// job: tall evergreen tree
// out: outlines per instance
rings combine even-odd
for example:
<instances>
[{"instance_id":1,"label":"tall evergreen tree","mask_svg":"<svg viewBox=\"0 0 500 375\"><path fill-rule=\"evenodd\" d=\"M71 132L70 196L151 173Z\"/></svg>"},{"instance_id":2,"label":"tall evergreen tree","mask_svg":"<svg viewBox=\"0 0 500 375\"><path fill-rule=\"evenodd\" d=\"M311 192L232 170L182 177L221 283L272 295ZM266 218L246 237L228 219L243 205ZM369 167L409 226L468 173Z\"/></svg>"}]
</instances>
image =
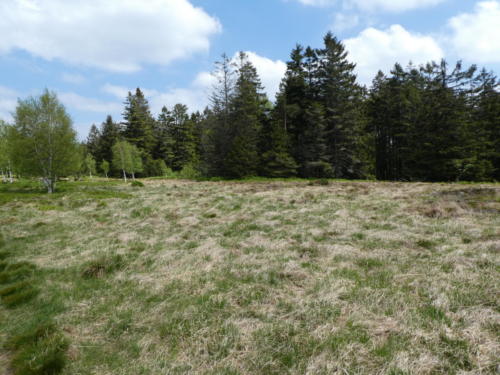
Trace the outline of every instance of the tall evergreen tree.
<instances>
[{"instance_id":1,"label":"tall evergreen tree","mask_svg":"<svg viewBox=\"0 0 500 375\"><path fill-rule=\"evenodd\" d=\"M224 53L220 60L215 63L215 70L212 74L216 81L210 96L210 108L205 111L205 117L204 122L206 130L202 135L203 155L202 171L209 176L225 176L225 161L229 151L233 135L230 116L232 112L232 103L235 91L236 69L235 63Z\"/></svg>"},{"instance_id":2,"label":"tall evergreen tree","mask_svg":"<svg viewBox=\"0 0 500 375\"><path fill-rule=\"evenodd\" d=\"M135 94L129 93L125 102L125 109L123 114L124 124L123 134L128 142L138 147L144 155L151 155L153 151L155 143L154 138L153 131L155 120L150 111L149 104L141 90L137 87Z\"/></svg>"},{"instance_id":3,"label":"tall evergreen tree","mask_svg":"<svg viewBox=\"0 0 500 375\"><path fill-rule=\"evenodd\" d=\"M424 83L419 134L413 139L418 140L418 147L414 147L413 158L415 179L431 181L447 181L456 180L460 176L463 163L467 156L466 148L468 142L465 131L470 120L467 95L471 85L471 80L476 69L474 66L464 71L460 62L450 71L447 62L443 60L439 63L432 62L421 68Z\"/></svg>"},{"instance_id":4,"label":"tall evergreen tree","mask_svg":"<svg viewBox=\"0 0 500 375\"><path fill-rule=\"evenodd\" d=\"M471 105L473 110L473 121L467 132L467 138L469 141L472 157L469 176L465 176L466 179L479 180L493 179L500 182L500 82L494 74L482 69L475 79L472 101Z\"/></svg>"},{"instance_id":5,"label":"tall evergreen tree","mask_svg":"<svg viewBox=\"0 0 500 375\"><path fill-rule=\"evenodd\" d=\"M99 146L101 135L99 130L95 124L93 124L90 129L89 134L86 141L86 148L88 153L96 160L98 159L100 155L99 154L100 148Z\"/></svg>"},{"instance_id":6,"label":"tall evergreen tree","mask_svg":"<svg viewBox=\"0 0 500 375\"><path fill-rule=\"evenodd\" d=\"M170 130L170 136L173 140L173 156L172 169L177 170L182 170L185 166L189 165L193 166L197 162L195 137L194 132L194 124L189 117L187 105L177 104L173 107L172 116L173 121Z\"/></svg>"},{"instance_id":7,"label":"tall evergreen tree","mask_svg":"<svg viewBox=\"0 0 500 375\"><path fill-rule=\"evenodd\" d=\"M333 167L334 177L345 178L360 177L361 164L357 142L360 135L362 123L361 102L362 89L356 82L356 77L354 73L355 65L347 60L347 52L344 45L335 37L328 32L324 38L324 48L317 50L318 68L314 75L317 80L318 95L320 103L324 106L325 116L325 132L328 158Z\"/></svg>"},{"instance_id":8,"label":"tall evergreen tree","mask_svg":"<svg viewBox=\"0 0 500 375\"><path fill-rule=\"evenodd\" d=\"M175 156L174 151L174 141L172 129L174 125L174 119L171 110L170 112L166 106L163 106L154 127L154 133L156 144L153 153L153 158L156 159L163 160L168 167L173 168L174 160Z\"/></svg>"},{"instance_id":9,"label":"tall evergreen tree","mask_svg":"<svg viewBox=\"0 0 500 375\"><path fill-rule=\"evenodd\" d=\"M108 115L104 123L101 124L100 136L99 138L97 155L95 157L96 161L100 163L104 160L111 164L113 159L112 149L116 142L118 142L120 138L120 129L118 124L114 122L112 116Z\"/></svg>"},{"instance_id":10,"label":"tall evergreen tree","mask_svg":"<svg viewBox=\"0 0 500 375\"><path fill-rule=\"evenodd\" d=\"M238 76L235 88L235 93L232 103L232 113L230 118L233 126L230 130L232 137L229 151L224 162L225 175L228 177L234 177L239 178L258 174L257 173L259 159L258 150L259 134L261 126L261 121L265 104L268 100L263 93L263 88L255 68L249 60L245 53L240 52L238 59Z\"/></svg>"}]
</instances>

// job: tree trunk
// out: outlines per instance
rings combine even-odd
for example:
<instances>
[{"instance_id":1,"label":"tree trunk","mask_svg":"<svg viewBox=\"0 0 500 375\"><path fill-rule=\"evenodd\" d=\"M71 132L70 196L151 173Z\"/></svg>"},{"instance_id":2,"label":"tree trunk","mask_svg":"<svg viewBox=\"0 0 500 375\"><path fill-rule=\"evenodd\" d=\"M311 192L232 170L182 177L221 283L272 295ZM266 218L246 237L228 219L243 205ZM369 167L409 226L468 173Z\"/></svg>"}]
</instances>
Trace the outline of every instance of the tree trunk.
<instances>
[{"instance_id":1,"label":"tree trunk","mask_svg":"<svg viewBox=\"0 0 500 375\"><path fill-rule=\"evenodd\" d=\"M132 173L132 177L135 182L135 173Z\"/></svg>"},{"instance_id":2,"label":"tree trunk","mask_svg":"<svg viewBox=\"0 0 500 375\"><path fill-rule=\"evenodd\" d=\"M9 180L11 184L14 182L13 179L12 171L9 169Z\"/></svg>"},{"instance_id":3,"label":"tree trunk","mask_svg":"<svg viewBox=\"0 0 500 375\"><path fill-rule=\"evenodd\" d=\"M50 195L51 194L54 192L55 188L55 183L54 179L45 177L43 179L44 186L45 185L47 189L47 191Z\"/></svg>"},{"instance_id":4,"label":"tree trunk","mask_svg":"<svg viewBox=\"0 0 500 375\"><path fill-rule=\"evenodd\" d=\"M123 172L124 181L127 182L127 178L125 170L122 170Z\"/></svg>"},{"instance_id":5,"label":"tree trunk","mask_svg":"<svg viewBox=\"0 0 500 375\"><path fill-rule=\"evenodd\" d=\"M105 175L106 179L108 179L108 174L106 172Z\"/></svg>"}]
</instances>

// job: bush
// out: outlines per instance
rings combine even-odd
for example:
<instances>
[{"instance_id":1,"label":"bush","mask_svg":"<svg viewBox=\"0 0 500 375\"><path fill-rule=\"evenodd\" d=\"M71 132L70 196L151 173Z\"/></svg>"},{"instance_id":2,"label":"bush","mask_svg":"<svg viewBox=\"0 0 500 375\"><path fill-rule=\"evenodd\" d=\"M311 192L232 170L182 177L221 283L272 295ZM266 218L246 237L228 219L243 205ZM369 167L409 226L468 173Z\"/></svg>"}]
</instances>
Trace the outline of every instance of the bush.
<instances>
[{"instance_id":1,"label":"bush","mask_svg":"<svg viewBox=\"0 0 500 375\"><path fill-rule=\"evenodd\" d=\"M316 162L312 162L306 163L304 170L304 174L309 177L325 179L326 178L332 178L334 175L333 168L329 163L321 161Z\"/></svg>"},{"instance_id":2,"label":"bush","mask_svg":"<svg viewBox=\"0 0 500 375\"><path fill-rule=\"evenodd\" d=\"M187 164L178 174L179 178L184 179L193 179L191 180L199 179L201 176L200 172L191 164Z\"/></svg>"},{"instance_id":3,"label":"bush","mask_svg":"<svg viewBox=\"0 0 500 375\"><path fill-rule=\"evenodd\" d=\"M143 187L145 186L142 182L135 180L131 182L131 186L134 187Z\"/></svg>"}]
</instances>

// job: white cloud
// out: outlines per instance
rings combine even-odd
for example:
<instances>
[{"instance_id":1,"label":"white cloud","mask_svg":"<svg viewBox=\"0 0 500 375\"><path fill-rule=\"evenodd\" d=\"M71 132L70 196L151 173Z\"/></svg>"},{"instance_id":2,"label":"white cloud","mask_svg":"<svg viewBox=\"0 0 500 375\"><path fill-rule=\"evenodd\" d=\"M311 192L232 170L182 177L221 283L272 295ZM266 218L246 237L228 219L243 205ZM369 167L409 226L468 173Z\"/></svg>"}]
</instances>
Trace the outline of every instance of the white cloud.
<instances>
[{"instance_id":1,"label":"white cloud","mask_svg":"<svg viewBox=\"0 0 500 375\"><path fill-rule=\"evenodd\" d=\"M174 87L163 90L150 89L141 87L141 90L150 104L152 112L156 115L160 113L163 106L171 108L176 104L181 103L187 105L190 111L202 111L208 104L208 99L214 80L212 76L209 72L201 72L195 78L191 84L185 88ZM134 92L136 87L128 87L117 85L107 83L101 87L101 91L106 93L122 101L126 98L129 92Z\"/></svg>"},{"instance_id":2,"label":"white cloud","mask_svg":"<svg viewBox=\"0 0 500 375\"><path fill-rule=\"evenodd\" d=\"M155 64L164 65L176 59L188 57L194 53L207 51L210 44L210 37L221 30L220 23L201 9L193 6L188 0L93 0L79 1L57 0L1 0L0 5L0 53L8 53L16 49L20 49L47 60L57 59L71 64L95 67L118 72L131 72L139 70L145 64Z\"/></svg>"},{"instance_id":3,"label":"white cloud","mask_svg":"<svg viewBox=\"0 0 500 375\"><path fill-rule=\"evenodd\" d=\"M360 18L359 16L355 14L350 14L338 13L334 15L334 19L331 28L333 31L340 32L356 27L360 22Z\"/></svg>"},{"instance_id":4,"label":"white cloud","mask_svg":"<svg viewBox=\"0 0 500 375\"><path fill-rule=\"evenodd\" d=\"M75 93L71 92L62 92L57 94L59 99L68 109L75 109L80 111L101 113L105 114L109 114L119 113L122 109L122 104L118 102L107 102L97 99L85 97Z\"/></svg>"},{"instance_id":5,"label":"white cloud","mask_svg":"<svg viewBox=\"0 0 500 375\"><path fill-rule=\"evenodd\" d=\"M378 71L381 70L387 74L397 61L405 67L410 61L416 64L425 63L432 60L439 60L445 55L438 44L432 37L418 34L411 33L399 25L392 25L388 30L380 30L373 28L368 28L363 31L356 37L344 41L345 45L349 53L349 59L357 64L356 70L360 82L369 85Z\"/></svg>"},{"instance_id":6,"label":"white cloud","mask_svg":"<svg viewBox=\"0 0 500 375\"><path fill-rule=\"evenodd\" d=\"M259 55L254 52L249 51L245 52L248 56L250 61L256 68L267 95L270 100L274 100L276 94L279 90L279 86L283 77L284 77L287 67L286 63L280 60L273 60Z\"/></svg>"},{"instance_id":7,"label":"white cloud","mask_svg":"<svg viewBox=\"0 0 500 375\"><path fill-rule=\"evenodd\" d=\"M172 87L161 90L141 88L146 98L149 101L152 112L156 115L160 112L162 107L166 105L167 107L172 108L175 104L180 103L187 105L190 111L202 111L209 103L209 97L216 80L210 72L200 72L187 87ZM261 56L253 52L246 52L249 57L249 59L256 68L269 98L273 100L276 93L279 89L279 85L286 71L286 64L279 60L275 61ZM107 83L101 87L101 91L123 101L126 97L129 91L134 92L136 87L128 87L117 85ZM237 54L233 56L236 58Z\"/></svg>"},{"instance_id":8,"label":"white cloud","mask_svg":"<svg viewBox=\"0 0 500 375\"><path fill-rule=\"evenodd\" d=\"M500 1L483 1L476 4L475 8L473 13L464 13L450 19L448 24L452 31L451 36L447 39L454 50L456 55L467 59L471 61L483 63L500 63Z\"/></svg>"},{"instance_id":9,"label":"white cloud","mask_svg":"<svg viewBox=\"0 0 500 375\"><path fill-rule=\"evenodd\" d=\"M15 110L17 103L18 93L11 89L0 85L0 119L10 122L13 118L12 119L12 114Z\"/></svg>"},{"instance_id":10,"label":"white cloud","mask_svg":"<svg viewBox=\"0 0 500 375\"><path fill-rule=\"evenodd\" d=\"M65 73L63 73L61 77L63 81L72 84L76 84L76 85L84 83L86 81L85 77L79 74Z\"/></svg>"},{"instance_id":11,"label":"white cloud","mask_svg":"<svg viewBox=\"0 0 500 375\"><path fill-rule=\"evenodd\" d=\"M349 9L354 7L360 10L367 11L378 12L382 11L391 12L402 12L420 8L423 8L433 6L448 0L342 0L344 1L336 0L297 0L304 5L324 7L342 4L344 8Z\"/></svg>"}]
</instances>

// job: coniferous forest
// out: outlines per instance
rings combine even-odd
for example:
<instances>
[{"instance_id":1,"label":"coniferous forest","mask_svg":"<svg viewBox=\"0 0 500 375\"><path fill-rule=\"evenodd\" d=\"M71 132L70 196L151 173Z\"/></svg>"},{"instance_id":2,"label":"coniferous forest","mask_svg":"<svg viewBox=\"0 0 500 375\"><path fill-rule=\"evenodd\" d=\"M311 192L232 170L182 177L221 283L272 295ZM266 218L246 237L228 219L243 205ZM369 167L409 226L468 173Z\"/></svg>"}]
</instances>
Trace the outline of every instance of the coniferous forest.
<instances>
[{"instance_id":1,"label":"coniferous forest","mask_svg":"<svg viewBox=\"0 0 500 375\"><path fill-rule=\"evenodd\" d=\"M256 69L244 52L234 60L224 55L215 65L214 75L216 82L210 96L210 105L202 112L190 112L188 107L180 103L171 108L164 107L156 119L152 114L147 99L139 87L125 98L122 122L117 122L110 116L99 126L93 125L82 149L82 169L104 175L143 177L162 176L173 170L186 177L244 178L249 176L394 180L399 181L500 181L500 103L499 80L494 74L476 66L463 66L461 62L452 64L443 60L420 66L395 64L389 75L379 72L369 88L359 84L345 46L329 32L320 48L296 46L292 51L276 98L267 98Z\"/></svg>"}]
</instances>

